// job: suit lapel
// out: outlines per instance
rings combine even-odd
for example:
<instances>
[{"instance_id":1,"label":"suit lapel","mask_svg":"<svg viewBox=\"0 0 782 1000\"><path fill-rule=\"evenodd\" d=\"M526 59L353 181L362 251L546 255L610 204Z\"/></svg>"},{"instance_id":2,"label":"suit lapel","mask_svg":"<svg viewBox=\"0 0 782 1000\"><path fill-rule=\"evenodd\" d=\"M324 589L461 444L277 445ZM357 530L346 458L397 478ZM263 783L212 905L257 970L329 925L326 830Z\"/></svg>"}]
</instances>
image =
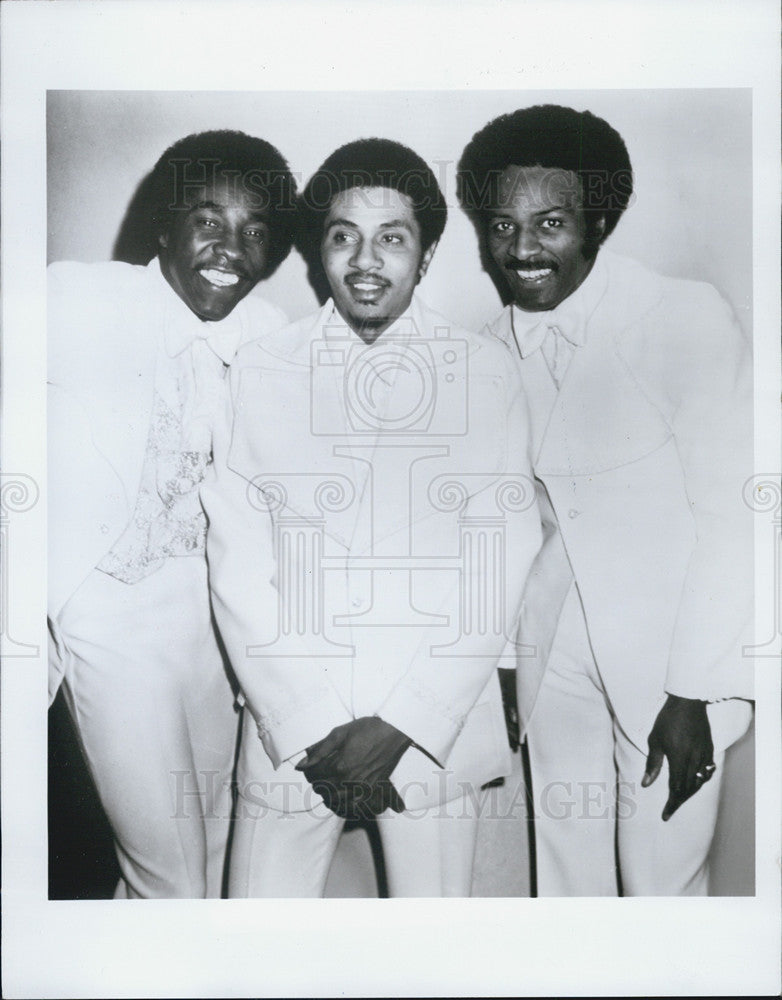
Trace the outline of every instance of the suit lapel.
<instances>
[{"instance_id":1,"label":"suit lapel","mask_svg":"<svg viewBox=\"0 0 782 1000\"><path fill-rule=\"evenodd\" d=\"M336 330L324 338L334 308L329 301L315 316L273 334L254 345L256 354L246 352L238 376L238 414L235 422L228 465L266 493L276 522L302 521L318 525L343 548L347 548L352 537L367 470L349 450L338 446L348 440L348 419L341 386L348 343L341 343Z\"/></svg>"},{"instance_id":2,"label":"suit lapel","mask_svg":"<svg viewBox=\"0 0 782 1000\"><path fill-rule=\"evenodd\" d=\"M126 311L120 337L115 333L94 344L95 355L85 372L84 397L90 400L92 436L96 447L111 463L124 485L130 511L135 505L146 450L153 394L157 352L160 348L165 306L155 292L150 269L158 265L154 259L145 272L145 286L135 302L125 303Z\"/></svg>"},{"instance_id":3,"label":"suit lapel","mask_svg":"<svg viewBox=\"0 0 782 1000\"><path fill-rule=\"evenodd\" d=\"M667 432L659 419L650 418L649 410L654 409L625 363L618 349L619 340L659 300L659 285L653 280L645 280L647 273L633 263L608 255L609 287L589 320L586 345L576 349L551 410L537 457L536 475L583 475L608 469L632 461L663 443Z\"/></svg>"}]
</instances>

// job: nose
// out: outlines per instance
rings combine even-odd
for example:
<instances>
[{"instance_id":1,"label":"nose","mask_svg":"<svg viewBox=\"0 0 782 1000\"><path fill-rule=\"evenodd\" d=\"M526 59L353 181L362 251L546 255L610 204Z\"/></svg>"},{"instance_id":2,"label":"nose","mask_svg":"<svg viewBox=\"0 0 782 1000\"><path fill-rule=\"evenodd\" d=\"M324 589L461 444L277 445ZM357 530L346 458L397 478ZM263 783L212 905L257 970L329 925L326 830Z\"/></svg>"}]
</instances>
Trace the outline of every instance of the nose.
<instances>
[{"instance_id":1,"label":"nose","mask_svg":"<svg viewBox=\"0 0 782 1000\"><path fill-rule=\"evenodd\" d=\"M520 260L524 260L534 256L541 251L541 245L534 227L526 226L519 226L513 246L513 253L516 258Z\"/></svg>"},{"instance_id":2,"label":"nose","mask_svg":"<svg viewBox=\"0 0 782 1000\"><path fill-rule=\"evenodd\" d=\"M376 248L371 240L359 240L349 261L350 266L354 267L358 270L365 271L382 266L382 260L378 253Z\"/></svg>"},{"instance_id":3,"label":"nose","mask_svg":"<svg viewBox=\"0 0 782 1000\"><path fill-rule=\"evenodd\" d=\"M225 228L214 245L214 250L215 254L227 260L234 261L243 258L244 254L244 245L242 241L240 232Z\"/></svg>"}]
</instances>

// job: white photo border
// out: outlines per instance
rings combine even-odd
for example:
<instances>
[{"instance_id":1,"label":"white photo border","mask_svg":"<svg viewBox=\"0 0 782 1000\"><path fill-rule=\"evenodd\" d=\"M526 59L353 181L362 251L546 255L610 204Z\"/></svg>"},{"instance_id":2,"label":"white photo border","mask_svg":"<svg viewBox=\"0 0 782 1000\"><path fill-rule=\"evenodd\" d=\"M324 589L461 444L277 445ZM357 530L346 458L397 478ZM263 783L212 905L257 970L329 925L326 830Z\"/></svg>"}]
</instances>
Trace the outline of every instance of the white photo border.
<instances>
[{"instance_id":1,"label":"white photo border","mask_svg":"<svg viewBox=\"0 0 782 1000\"><path fill-rule=\"evenodd\" d=\"M584 900L444 900L48 902L46 846L45 591L45 504L42 497L26 516L15 519L9 549L14 638L40 647L40 656L4 657L2 678L3 980L7 997L207 996L774 995L779 991L780 896L779 891L780 747L778 660L769 657L758 664L757 892L752 898ZM4 4L2 50L3 477L45 482L46 91L54 90L265 91L490 89L527 91L669 88L751 88L753 94L756 471L772 480L779 476L778 10L771 2L582 2L578 0L398 3L286 2L37 2ZM776 593L769 517L758 517L756 549L758 595ZM771 614L765 598L758 601L757 640L767 638Z\"/></svg>"}]
</instances>

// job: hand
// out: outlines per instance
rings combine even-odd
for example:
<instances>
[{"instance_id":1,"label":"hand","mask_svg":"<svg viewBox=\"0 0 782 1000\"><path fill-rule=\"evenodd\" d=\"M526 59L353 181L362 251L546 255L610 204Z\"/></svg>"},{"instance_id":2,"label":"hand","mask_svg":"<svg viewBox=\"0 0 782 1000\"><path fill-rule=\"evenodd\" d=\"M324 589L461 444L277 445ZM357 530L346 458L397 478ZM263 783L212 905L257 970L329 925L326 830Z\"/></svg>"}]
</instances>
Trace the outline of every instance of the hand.
<instances>
[{"instance_id":1,"label":"hand","mask_svg":"<svg viewBox=\"0 0 782 1000\"><path fill-rule=\"evenodd\" d=\"M646 770L641 783L644 788L650 786L660 774L664 756L669 760L669 796L662 814L663 821L667 821L682 804L699 790L702 785L710 779L716 769L713 762L713 746L705 702L669 695L665 704L658 715L648 739L649 752L646 764Z\"/></svg>"},{"instance_id":2,"label":"hand","mask_svg":"<svg viewBox=\"0 0 782 1000\"><path fill-rule=\"evenodd\" d=\"M390 775L412 741L404 734L377 716L360 718L335 728L322 740L307 748L307 756L296 765L334 813L345 818L363 818L381 813L388 807L400 813L406 807L390 780Z\"/></svg>"}]
</instances>

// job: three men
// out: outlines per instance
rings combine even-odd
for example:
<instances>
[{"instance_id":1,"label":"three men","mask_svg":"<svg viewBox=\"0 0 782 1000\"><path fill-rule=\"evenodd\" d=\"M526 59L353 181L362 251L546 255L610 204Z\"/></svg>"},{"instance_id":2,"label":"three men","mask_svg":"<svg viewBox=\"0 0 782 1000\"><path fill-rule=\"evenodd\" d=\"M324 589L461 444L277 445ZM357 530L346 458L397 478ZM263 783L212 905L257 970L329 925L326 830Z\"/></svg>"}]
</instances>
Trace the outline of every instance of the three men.
<instances>
[{"instance_id":1,"label":"three men","mask_svg":"<svg viewBox=\"0 0 782 1000\"><path fill-rule=\"evenodd\" d=\"M220 896L230 805L230 773L237 734L233 698L211 619L204 547L205 519L198 500L199 485L210 474L212 422L221 397L223 374L240 344L285 323L282 312L249 293L289 254L294 227L295 186L284 159L269 143L238 132L220 131L188 136L165 151L151 174L152 218L157 254L146 267L122 263L52 264L49 276L49 563L50 697L62 683L85 756L115 837L121 875L118 898Z\"/></svg>"},{"instance_id":2,"label":"three men","mask_svg":"<svg viewBox=\"0 0 782 1000\"><path fill-rule=\"evenodd\" d=\"M469 895L478 786L508 771L507 749L495 669L520 613L519 703L532 761L540 895L705 893L724 749L747 728L751 687L739 654L751 604L751 522L740 491L751 470L751 378L748 348L724 304L709 286L663 278L601 248L633 195L630 161L620 135L591 114L546 105L503 116L476 135L459 164L459 193L480 234L484 258L511 304L483 338L455 328L415 294L446 224L445 202L430 169L410 149L384 140L360 140L336 151L312 178L302 199L302 249L330 297L319 312L270 336L284 317L249 293L289 252L294 184L277 150L237 133L208 133L175 143L156 166L158 258L147 266L54 264L50 283L50 569L53 693L64 674L68 702L117 840L122 896L219 896L236 716L209 614L199 489L203 482L215 613L247 704L240 756L230 895L320 895L345 817L378 815L392 895ZM224 367L247 340L232 374L232 406L221 414ZM216 422L217 481L210 486L211 432Z\"/></svg>"},{"instance_id":3,"label":"three men","mask_svg":"<svg viewBox=\"0 0 782 1000\"><path fill-rule=\"evenodd\" d=\"M511 635L527 570L540 544L540 522L530 477L527 422L516 363L503 345L458 329L426 306L415 293L446 223L446 204L430 169L412 150L391 141L366 138L337 149L315 174L302 195L303 250L327 281L332 296L318 312L242 350L231 375L233 404L226 423L215 482L201 491L210 526L207 545L216 618L247 703L237 775L238 796L228 893L234 896L321 896L345 816L377 815L390 893L395 896L469 895L475 836L475 797L481 784L506 772L510 764L496 666Z\"/></svg>"},{"instance_id":4,"label":"three men","mask_svg":"<svg viewBox=\"0 0 782 1000\"><path fill-rule=\"evenodd\" d=\"M485 258L511 303L490 329L517 357L532 420L534 467L545 540L529 578L522 607L520 637L530 653L518 663L520 715L529 745L536 810L537 879L539 895L700 894L707 892L707 858L716 819L723 752L749 725L750 669L741 659L742 639L752 611L751 519L741 491L752 470L752 389L750 350L726 305L710 286L665 278L602 248L633 193L630 161L620 135L599 117L558 106L537 106L502 116L475 134L459 164L459 197L476 224Z\"/></svg>"}]
</instances>

